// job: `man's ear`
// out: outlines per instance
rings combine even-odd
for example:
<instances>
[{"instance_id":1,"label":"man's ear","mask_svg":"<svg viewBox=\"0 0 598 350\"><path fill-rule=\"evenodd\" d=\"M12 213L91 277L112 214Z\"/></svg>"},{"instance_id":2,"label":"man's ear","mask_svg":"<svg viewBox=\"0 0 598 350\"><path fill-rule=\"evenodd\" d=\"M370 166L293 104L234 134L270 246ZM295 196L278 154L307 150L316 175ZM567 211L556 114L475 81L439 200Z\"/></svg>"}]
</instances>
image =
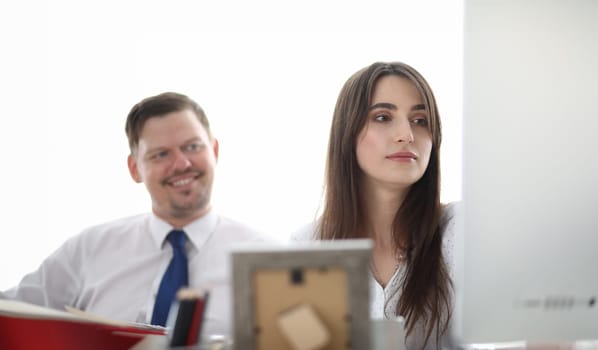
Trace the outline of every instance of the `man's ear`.
<instances>
[{"instance_id":1,"label":"man's ear","mask_svg":"<svg viewBox=\"0 0 598 350\"><path fill-rule=\"evenodd\" d=\"M137 162L135 158L131 153L127 158L127 162L130 174L132 178L135 182L140 183L142 182L137 166Z\"/></svg>"},{"instance_id":2,"label":"man's ear","mask_svg":"<svg viewBox=\"0 0 598 350\"><path fill-rule=\"evenodd\" d=\"M219 148L219 144L217 139L215 137L213 140L213 146L212 144L214 155L215 155L215 159L218 160Z\"/></svg>"}]
</instances>

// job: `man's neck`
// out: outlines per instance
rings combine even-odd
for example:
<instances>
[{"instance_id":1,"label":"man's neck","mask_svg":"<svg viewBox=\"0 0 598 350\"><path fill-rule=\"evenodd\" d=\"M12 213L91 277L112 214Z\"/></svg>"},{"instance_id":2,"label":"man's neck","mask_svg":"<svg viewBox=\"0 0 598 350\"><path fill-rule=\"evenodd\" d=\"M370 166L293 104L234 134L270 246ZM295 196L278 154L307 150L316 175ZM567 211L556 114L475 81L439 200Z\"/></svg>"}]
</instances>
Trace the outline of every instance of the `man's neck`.
<instances>
[{"instance_id":1,"label":"man's neck","mask_svg":"<svg viewBox=\"0 0 598 350\"><path fill-rule=\"evenodd\" d=\"M173 226L174 229L182 229L186 226L195 221L207 215L211 211L212 207L211 205L207 205L206 207L184 216L163 215L163 214L154 209L153 212L156 216Z\"/></svg>"}]
</instances>

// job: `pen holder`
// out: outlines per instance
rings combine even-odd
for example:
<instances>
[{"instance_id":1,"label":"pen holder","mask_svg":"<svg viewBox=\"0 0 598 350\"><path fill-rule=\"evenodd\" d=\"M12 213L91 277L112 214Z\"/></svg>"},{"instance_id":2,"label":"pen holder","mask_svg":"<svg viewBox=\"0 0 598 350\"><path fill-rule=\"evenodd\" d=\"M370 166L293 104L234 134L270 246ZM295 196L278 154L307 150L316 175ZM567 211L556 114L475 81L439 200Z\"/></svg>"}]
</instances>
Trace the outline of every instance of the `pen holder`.
<instances>
[{"instance_id":1,"label":"pen holder","mask_svg":"<svg viewBox=\"0 0 598 350\"><path fill-rule=\"evenodd\" d=\"M182 289L177 292L176 298L171 307L168 318L167 327L170 330L168 334L169 338L169 344L171 347L184 346L190 346L198 344L200 340L204 315L208 300L208 292L202 290L190 289Z\"/></svg>"}]
</instances>

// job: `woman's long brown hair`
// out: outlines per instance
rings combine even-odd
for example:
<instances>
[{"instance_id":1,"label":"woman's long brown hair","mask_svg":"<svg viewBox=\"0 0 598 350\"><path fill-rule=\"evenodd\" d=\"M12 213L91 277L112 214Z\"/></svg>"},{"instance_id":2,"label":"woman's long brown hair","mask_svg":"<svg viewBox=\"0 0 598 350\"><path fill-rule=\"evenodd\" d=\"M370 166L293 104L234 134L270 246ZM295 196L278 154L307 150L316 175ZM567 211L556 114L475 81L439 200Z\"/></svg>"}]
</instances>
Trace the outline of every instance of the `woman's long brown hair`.
<instances>
[{"instance_id":1,"label":"woman's long brown hair","mask_svg":"<svg viewBox=\"0 0 598 350\"><path fill-rule=\"evenodd\" d=\"M419 91L429 117L429 127L433 143L428 166L422 178L412 185L394 218L392 232L396 248L404 248L407 253L406 273L402 282L402 294L397 305L396 314L404 317L406 322L406 334L411 334L416 324L422 321L425 331L424 347L436 329L436 344L440 343L440 336L447 330L452 308L452 283L442 253L439 152L441 141L441 125L434 96L426 80L414 69L408 65L398 62L387 63L377 62L356 72L344 85L337 100L330 132L327 160L324 205L317 235L318 239L343 239L364 237L366 221L363 200L359 187L363 174L358 165L356 155L356 143L358 135L365 125L367 112L376 83L382 76L395 75L409 79Z\"/></svg>"}]
</instances>

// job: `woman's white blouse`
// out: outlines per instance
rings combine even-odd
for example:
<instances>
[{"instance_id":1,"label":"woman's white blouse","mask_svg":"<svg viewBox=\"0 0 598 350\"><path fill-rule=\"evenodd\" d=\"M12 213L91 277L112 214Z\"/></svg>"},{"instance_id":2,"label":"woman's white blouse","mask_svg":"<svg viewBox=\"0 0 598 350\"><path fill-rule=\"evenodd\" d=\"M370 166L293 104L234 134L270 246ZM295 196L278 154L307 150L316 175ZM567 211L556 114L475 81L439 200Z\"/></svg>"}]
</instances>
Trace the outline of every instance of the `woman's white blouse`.
<instances>
[{"instance_id":1,"label":"woman's white blouse","mask_svg":"<svg viewBox=\"0 0 598 350\"><path fill-rule=\"evenodd\" d=\"M405 271L405 266L403 263L393 275L384 289L379 283L378 284L371 271L369 280L370 290L370 318L375 319L397 319L395 312L401 293L401 281ZM454 220L457 204L452 203L444 205L441 222L443 237L443 243L442 248L444 257L448 267L452 279L454 275L455 258L454 253L455 231L455 220ZM291 235L291 240L296 241L315 239L316 232L318 221L314 221L306 225ZM417 347L415 343L418 333L424 331L416 329L414 334L409 337L413 339L407 339L407 348Z\"/></svg>"}]
</instances>

